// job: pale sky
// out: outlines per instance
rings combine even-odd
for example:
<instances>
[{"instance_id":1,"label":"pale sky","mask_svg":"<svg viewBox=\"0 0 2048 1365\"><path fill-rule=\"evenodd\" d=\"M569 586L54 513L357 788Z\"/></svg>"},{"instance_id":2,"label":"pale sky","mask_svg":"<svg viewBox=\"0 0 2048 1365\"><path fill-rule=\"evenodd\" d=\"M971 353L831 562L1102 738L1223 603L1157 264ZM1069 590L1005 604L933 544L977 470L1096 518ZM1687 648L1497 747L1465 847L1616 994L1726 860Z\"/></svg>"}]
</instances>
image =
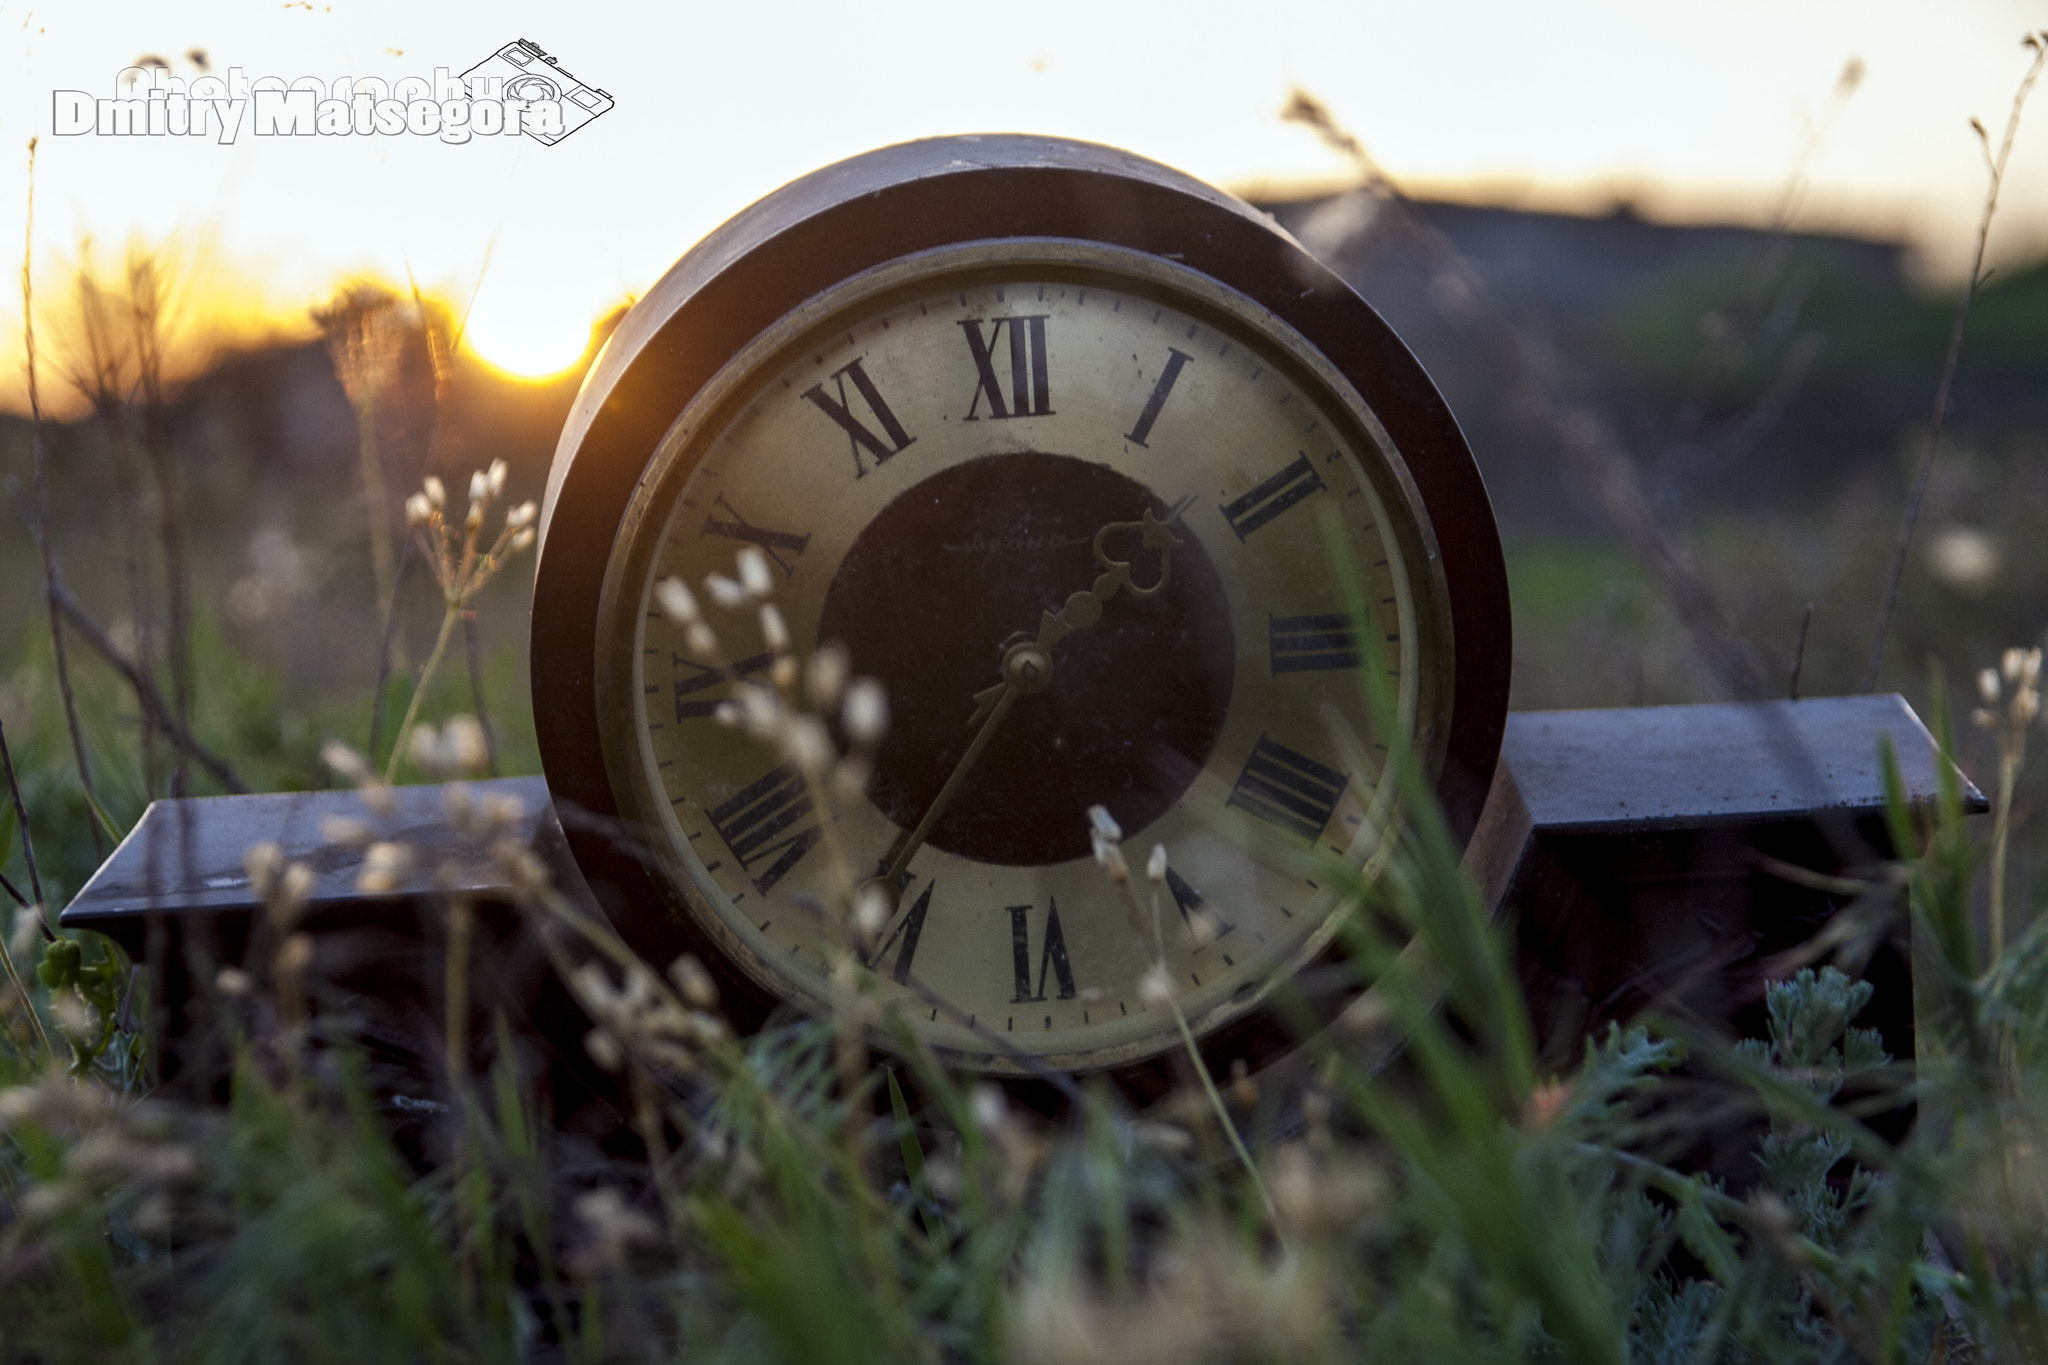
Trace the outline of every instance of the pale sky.
<instances>
[{"instance_id":1,"label":"pale sky","mask_svg":"<svg viewBox=\"0 0 2048 1365\"><path fill-rule=\"evenodd\" d=\"M59 330L64 280L87 235L109 259L130 239L171 244L196 282L193 313L296 323L342 279L362 273L466 298L484 266L471 339L484 357L527 372L573 359L592 319L651 284L694 241L744 204L810 169L878 145L934 134L1015 129L1122 145L1243 193L1335 180L1345 167L1311 135L1276 116L1296 84L1321 95L1397 177L1418 192L1598 210L1623 195L1655 217L1760 219L1775 200L1848 58L1861 58L1866 75L1814 155L1802 224L1909 237L1928 270L1954 275L1968 256L1985 181L1970 116L1999 133L2027 58L2020 36L2048 26L2048 0L1470 0L1466 3L1042 0L1031 5L839 3L606 5L507 0L483 6L364 0L70 4L0 11L0 241L21 241L28 137L42 135L36 170L38 282ZM456 74L523 36L617 104L554 147L523 137L482 137L457 147L423 135L212 139L53 135L53 91L115 96L116 73L146 53L165 57L186 80L201 74L183 54L203 48L215 74L319 78ZM2010 260L2048 248L2048 91L2021 129L1992 253ZM20 299L0 297L0 403L19 369Z\"/></svg>"}]
</instances>

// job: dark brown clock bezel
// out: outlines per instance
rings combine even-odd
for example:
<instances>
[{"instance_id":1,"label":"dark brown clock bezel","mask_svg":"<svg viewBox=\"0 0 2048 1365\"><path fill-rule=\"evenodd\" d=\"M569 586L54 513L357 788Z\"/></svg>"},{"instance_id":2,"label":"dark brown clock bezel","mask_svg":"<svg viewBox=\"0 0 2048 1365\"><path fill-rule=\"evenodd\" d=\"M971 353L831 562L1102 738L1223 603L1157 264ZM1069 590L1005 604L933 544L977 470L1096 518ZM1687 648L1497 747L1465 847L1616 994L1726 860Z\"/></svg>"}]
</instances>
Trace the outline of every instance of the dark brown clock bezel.
<instances>
[{"instance_id":1,"label":"dark brown clock bezel","mask_svg":"<svg viewBox=\"0 0 2048 1365\"><path fill-rule=\"evenodd\" d=\"M1116 149L1056 139L1007 135L933 139L881 149L814 172L749 207L689 251L629 313L586 377L554 456L543 508L531 632L532 691L540 753L579 870L629 942L658 965L686 949L719 964L702 933L672 915L631 830L621 831L597 713L598 606L613 543L637 487L672 422L735 353L786 314L845 279L914 253L981 239L1052 237L1091 241L1164 257L1247 295L1305 337L1359 392L1403 456L1436 537L1453 646L1452 702L1437 795L1455 837L1469 837L1491 784L1505 720L1512 640L1504 566L1489 500L1460 429L1423 369L1371 307L1281 230L1249 206L1176 171ZM1202 1048L1218 1065L1242 1056L1256 1066L1293 1041L1272 1016L1256 1012L1209 1036ZM756 1027L776 1004L738 970L719 973L735 1026ZM1164 1062L1151 1061L1115 1073L1134 1096L1157 1094L1170 1082Z\"/></svg>"}]
</instances>

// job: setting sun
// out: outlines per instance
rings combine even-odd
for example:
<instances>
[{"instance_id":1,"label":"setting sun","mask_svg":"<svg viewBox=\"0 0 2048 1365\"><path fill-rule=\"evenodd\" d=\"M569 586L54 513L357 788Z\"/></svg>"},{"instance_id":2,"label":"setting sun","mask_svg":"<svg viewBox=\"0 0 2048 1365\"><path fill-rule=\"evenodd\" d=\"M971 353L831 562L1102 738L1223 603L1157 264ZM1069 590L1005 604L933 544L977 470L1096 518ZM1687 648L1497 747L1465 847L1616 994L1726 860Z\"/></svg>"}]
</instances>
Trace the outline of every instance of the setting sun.
<instances>
[{"instance_id":1,"label":"setting sun","mask_svg":"<svg viewBox=\"0 0 2048 1365\"><path fill-rule=\"evenodd\" d=\"M589 348L593 321L588 310L577 300L546 289L525 291L503 287L502 282L487 281L470 309L464 334L465 347L494 367L520 378L542 379L573 367Z\"/></svg>"}]
</instances>

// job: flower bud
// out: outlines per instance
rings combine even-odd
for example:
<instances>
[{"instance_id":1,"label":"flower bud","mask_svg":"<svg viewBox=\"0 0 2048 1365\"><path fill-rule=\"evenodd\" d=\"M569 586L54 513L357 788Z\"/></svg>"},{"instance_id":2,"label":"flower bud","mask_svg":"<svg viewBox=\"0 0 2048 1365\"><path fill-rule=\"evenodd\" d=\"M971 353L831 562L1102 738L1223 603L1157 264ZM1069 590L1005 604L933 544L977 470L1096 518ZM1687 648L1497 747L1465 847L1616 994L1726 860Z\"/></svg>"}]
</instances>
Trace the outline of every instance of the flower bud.
<instances>
[{"instance_id":1,"label":"flower bud","mask_svg":"<svg viewBox=\"0 0 2048 1365\"><path fill-rule=\"evenodd\" d=\"M411 527L417 527L425 524L431 519L434 509L432 502L422 493L415 493L408 498L405 505L407 524Z\"/></svg>"},{"instance_id":2,"label":"flower bud","mask_svg":"<svg viewBox=\"0 0 2048 1365\"><path fill-rule=\"evenodd\" d=\"M441 479L433 475L428 475L423 482L424 494L434 508L444 507L446 500L446 489Z\"/></svg>"},{"instance_id":3,"label":"flower bud","mask_svg":"<svg viewBox=\"0 0 2048 1365\"><path fill-rule=\"evenodd\" d=\"M695 598L682 579L671 577L660 580L655 586L655 597L660 608L669 619L680 624L688 624L699 619L699 609Z\"/></svg>"},{"instance_id":4,"label":"flower bud","mask_svg":"<svg viewBox=\"0 0 2048 1365\"><path fill-rule=\"evenodd\" d=\"M777 655L787 654L791 645L791 638L784 618L774 604L765 604L760 607L759 617L763 638L771 653Z\"/></svg>"},{"instance_id":5,"label":"flower bud","mask_svg":"<svg viewBox=\"0 0 2048 1365\"><path fill-rule=\"evenodd\" d=\"M854 680L846 689L840 717L849 737L858 746L867 747L878 743L888 729L889 715L886 691L881 683L871 678L863 677Z\"/></svg>"},{"instance_id":6,"label":"flower bud","mask_svg":"<svg viewBox=\"0 0 2048 1365\"><path fill-rule=\"evenodd\" d=\"M739 583L718 574L711 574L706 577L704 585L707 593L717 606L730 610L743 606L749 598L746 589Z\"/></svg>"},{"instance_id":7,"label":"flower bud","mask_svg":"<svg viewBox=\"0 0 2048 1365\"><path fill-rule=\"evenodd\" d=\"M526 527L536 519L538 509L536 503L529 500L512 509L507 515L506 522L507 529L517 531Z\"/></svg>"},{"instance_id":8,"label":"flower bud","mask_svg":"<svg viewBox=\"0 0 2048 1365\"><path fill-rule=\"evenodd\" d=\"M479 504L487 500L490 495L489 478L483 471L476 471L472 476L469 487L469 500L472 505Z\"/></svg>"},{"instance_id":9,"label":"flower bud","mask_svg":"<svg viewBox=\"0 0 2048 1365\"><path fill-rule=\"evenodd\" d=\"M1980 696L1987 705L1995 705L2000 699L2002 691L1999 672L1989 667L1980 671L1977 680Z\"/></svg>"},{"instance_id":10,"label":"flower bud","mask_svg":"<svg viewBox=\"0 0 2048 1365\"><path fill-rule=\"evenodd\" d=\"M1147 869L1147 879L1155 885L1165 882L1168 866L1168 856L1163 844L1155 844L1148 860Z\"/></svg>"},{"instance_id":11,"label":"flower bud","mask_svg":"<svg viewBox=\"0 0 2048 1365\"><path fill-rule=\"evenodd\" d=\"M495 498L502 492L508 472L507 463L501 458L493 460L487 472L487 489L490 497Z\"/></svg>"},{"instance_id":12,"label":"flower bud","mask_svg":"<svg viewBox=\"0 0 2048 1365\"><path fill-rule=\"evenodd\" d=\"M773 581L767 556L759 546L747 545L740 550L735 558L740 581L748 593L757 600L766 599L773 591Z\"/></svg>"}]
</instances>

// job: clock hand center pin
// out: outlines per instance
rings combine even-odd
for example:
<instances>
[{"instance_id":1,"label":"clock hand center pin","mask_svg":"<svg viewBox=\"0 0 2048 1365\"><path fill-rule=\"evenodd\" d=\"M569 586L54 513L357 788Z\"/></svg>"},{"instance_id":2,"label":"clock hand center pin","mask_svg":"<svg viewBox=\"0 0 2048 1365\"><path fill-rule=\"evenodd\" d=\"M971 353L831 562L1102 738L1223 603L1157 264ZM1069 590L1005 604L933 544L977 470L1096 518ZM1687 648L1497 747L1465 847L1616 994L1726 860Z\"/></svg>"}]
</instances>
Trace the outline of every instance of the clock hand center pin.
<instances>
[{"instance_id":1,"label":"clock hand center pin","mask_svg":"<svg viewBox=\"0 0 2048 1365\"><path fill-rule=\"evenodd\" d=\"M1149 599L1161 592L1170 580L1173 548L1183 543L1168 529L1192 496L1176 504L1162 521L1147 507L1141 520L1106 523L1093 538L1093 555L1102 571L1089 589L1073 593L1057 612L1043 612L1036 639L1013 644L1004 654L1001 681L975 694L976 709L968 724L979 727L969 746L915 827L900 837L884 857L877 881L893 905L905 869L944 813L1017 698L1042 691L1051 684L1053 669L1052 646L1074 631L1091 627L1100 621L1104 604L1126 589L1134 598ZM1137 530L1143 547L1160 555L1159 575L1148 587L1135 584L1130 563L1109 556L1104 543L1113 532Z\"/></svg>"}]
</instances>

